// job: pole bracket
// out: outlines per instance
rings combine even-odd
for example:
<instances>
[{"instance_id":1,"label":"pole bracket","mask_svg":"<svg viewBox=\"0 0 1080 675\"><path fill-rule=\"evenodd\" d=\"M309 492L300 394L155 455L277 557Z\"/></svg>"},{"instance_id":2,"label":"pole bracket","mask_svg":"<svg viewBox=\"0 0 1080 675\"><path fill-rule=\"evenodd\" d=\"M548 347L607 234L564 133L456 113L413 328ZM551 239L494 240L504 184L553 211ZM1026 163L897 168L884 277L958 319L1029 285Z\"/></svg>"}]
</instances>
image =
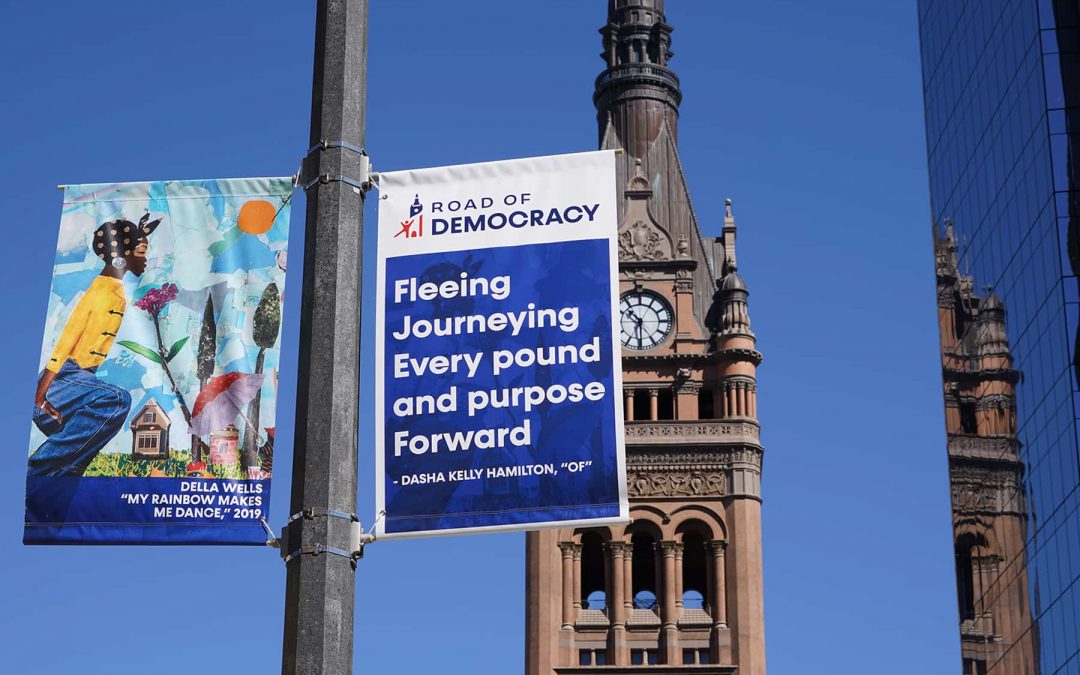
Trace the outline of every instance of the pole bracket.
<instances>
[{"instance_id":1,"label":"pole bracket","mask_svg":"<svg viewBox=\"0 0 1080 675\"><path fill-rule=\"evenodd\" d=\"M326 546L318 543L313 545L303 546L288 553L283 553L282 557L284 562L287 563L293 559L303 555L308 555L317 556L324 553L347 558L354 563L355 569L355 561L363 556L362 551L360 551L358 556L356 552L350 553L339 548Z\"/></svg>"},{"instance_id":2,"label":"pole bracket","mask_svg":"<svg viewBox=\"0 0 1080 675\"><path fill-rule=\"evenodd\" d=\"M334 182L342 182L365 193L372 188L374 182L378 175L372 172L370 160L364 148L341 140L332 140L324 139L309 148L302 161L297 183L301 185L305 192L316 185ZM337 148L353 152L358 155L360 163L358 177L354 177L324 173L311 177L313 172L312 159L315 153Z\"/></svg>"},{"instance_id":3,"label":"pole bracket","mask_svg":"<svg viewBox=\"0 0 1080 675\"><path fill-rule=\"evenodd\" d=\"M365 532L357 514L317 506L304 508L300 511L291 515L282 529L281 538L267 543L280 549L281 557L286 564L303 555L317 556L327 554L347 558L355 571L357 561L363 558L365 546L376 539L373 532ZM349 521L349 551L322 543L303 545L288 551L279 543L288 540L288 530L299 520L313 520L317 518L335 518Z\"/></svg>"}]
</instances>

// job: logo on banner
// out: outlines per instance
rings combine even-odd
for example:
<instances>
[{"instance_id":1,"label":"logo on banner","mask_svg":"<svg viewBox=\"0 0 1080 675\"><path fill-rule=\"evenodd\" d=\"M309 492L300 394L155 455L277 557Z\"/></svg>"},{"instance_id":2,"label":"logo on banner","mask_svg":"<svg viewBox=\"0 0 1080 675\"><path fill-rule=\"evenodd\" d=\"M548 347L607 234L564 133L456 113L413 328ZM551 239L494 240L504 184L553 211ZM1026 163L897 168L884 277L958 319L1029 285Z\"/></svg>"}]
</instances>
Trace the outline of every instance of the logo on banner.
<instances>
[{"instance_id":1,"label":"logo on banner","mask_svg":"<svg viewBox=\"0 0 1080 675\"><path fill-rule=\"evenodd\" d=\"M410 208L409 219L400 222L401 229L394 235L395 238L404 235L405 238L417 238L423 236L423 207L417 194Z\"/></svg>"}]
</instances>

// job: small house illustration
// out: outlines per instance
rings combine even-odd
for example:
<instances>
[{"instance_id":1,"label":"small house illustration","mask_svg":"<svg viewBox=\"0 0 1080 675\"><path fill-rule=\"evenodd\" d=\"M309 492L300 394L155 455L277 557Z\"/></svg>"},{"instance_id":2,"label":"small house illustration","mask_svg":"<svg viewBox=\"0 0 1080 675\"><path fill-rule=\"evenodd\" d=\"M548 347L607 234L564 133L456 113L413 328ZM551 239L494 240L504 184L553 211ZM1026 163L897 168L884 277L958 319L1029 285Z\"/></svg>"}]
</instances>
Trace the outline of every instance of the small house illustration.
<instances>
[{"instance_id":1,"label":"small house illustration","mask_svg":"<svg viewBox=\"0 0 1080 675\"><path fill-rule=\"evenodd\" d=\"M238 461L238 450L239 432L236 426L230 424L223 430L215 432L210 437L210 463L214 464L230 466L236 465Z\"/></svg>"},{"instance_id":2,"label":"small house illustration","mask_svg":"<svg viewBox=\"0 0 1080 675\"><path fill-rule=\"evenodd\" d=\"M138 459L163 459L169 457L169 429L171 425L171 421L155 399L151 398L132 419L130 426L132 433L132 457Z\"/></svg>"}]
</instances>

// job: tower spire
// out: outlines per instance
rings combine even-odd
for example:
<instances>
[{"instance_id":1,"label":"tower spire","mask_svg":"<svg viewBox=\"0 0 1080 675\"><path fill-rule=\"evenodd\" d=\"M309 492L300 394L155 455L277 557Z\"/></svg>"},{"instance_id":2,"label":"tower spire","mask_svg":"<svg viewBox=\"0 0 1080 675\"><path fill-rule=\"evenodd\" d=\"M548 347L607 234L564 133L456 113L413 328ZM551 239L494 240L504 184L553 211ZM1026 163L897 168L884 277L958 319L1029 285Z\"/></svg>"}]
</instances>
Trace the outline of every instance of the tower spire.
<instances>
[{"instance_id":1,"label":"tower spire","mask_svg":"<svg viewBox=\"0 0 1080 675\"><path fill-rule=\"evenodd\" d=\"M728 197L725 201L725 210L721 240L723 244L726 266L733 269L737 265L735 245L736 237L737 232L732 210L732 200Z\"/></svg>"},{"instance_id":2,"label":"tower spire","mask_svg":"<svg viewBox=\"0 0 1080 675\"><path fill-rule=\"evenodd\" d=\"M608 66L596 80L594 96L601 144L605 142L607 126L611 124L622 147L634 157L643 157L652 141L656 139L666 121L672 135L676 135L678 108L682 97L678 77L668 68L672 28L666 23L663 0L608 0L608 23L600 29L604 47L603 58Z\"/></svg>"}]
</instances>

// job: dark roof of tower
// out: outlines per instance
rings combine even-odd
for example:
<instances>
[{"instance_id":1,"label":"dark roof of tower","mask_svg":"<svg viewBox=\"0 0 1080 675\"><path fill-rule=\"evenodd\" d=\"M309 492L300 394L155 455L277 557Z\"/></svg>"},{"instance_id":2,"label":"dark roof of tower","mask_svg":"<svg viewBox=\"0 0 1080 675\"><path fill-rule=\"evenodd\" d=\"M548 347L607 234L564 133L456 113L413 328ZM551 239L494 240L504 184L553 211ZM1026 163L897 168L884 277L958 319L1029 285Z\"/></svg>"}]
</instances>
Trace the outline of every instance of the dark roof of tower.
<instances>
[{"instance_id":1,"label":"dark roof of tower","mask_svg":"<svg viewBox=\"0 0 1080 675\"><path fill-rule=\"evenodd\" d=\"M746 291L747 288L743 279L739 276L735 265L730 265L728 274L723 277L720 286L720 290L724 292L737 290Z\"/></svg>"},{"instance_id":2,"label":"dark roof of tower","mask_svg":"<svg viewBox=\"0 0 1080 675\"><path fill-rule=\"evenodd\" d=\"M980 303L979 312L981 314L993 311L1004 311L1004 304L998 295L992 291L990 291L985 299Z\"/></svg>"}]
</instances>

